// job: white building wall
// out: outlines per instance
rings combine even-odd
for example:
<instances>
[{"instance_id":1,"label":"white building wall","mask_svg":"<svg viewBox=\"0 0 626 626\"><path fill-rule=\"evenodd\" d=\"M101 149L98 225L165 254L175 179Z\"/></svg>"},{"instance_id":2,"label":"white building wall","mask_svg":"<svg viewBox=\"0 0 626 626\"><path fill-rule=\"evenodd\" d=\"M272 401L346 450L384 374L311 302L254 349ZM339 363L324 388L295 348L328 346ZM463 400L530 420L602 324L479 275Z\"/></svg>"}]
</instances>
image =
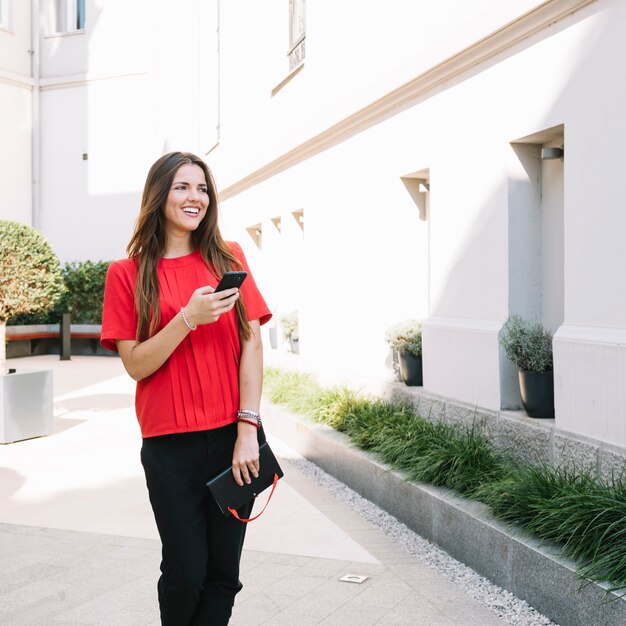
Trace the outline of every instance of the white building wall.
<instances>
[{"instance_id":1,"label":"white building wall","mask_svg":"<svg viewBox=\"0 0 626 626\"><path fill-rule=\"evenodd\" d=\"M199 50L206 52L207 44L199 45L200 40L215 41L214 29L199 22L199 3L192 0L177 3L175 9L168 3L155 3L143 0L130 3L123 0L87 0L85 30L73 33L55 34L51 3L41 3L41 19L44 26L41 41L42 56L41 99L42 131L42 229L63 261L123 257L138 213L143 184L150 165L163 153L174 149L200 151L200 122L205 101L214 102L214 95L205 91L201 97L201 76ZM215 59L213 50L208 60Z\"/></svg>"},{"instance_id":2,"label":"white building wall","mask_svg":"<svg viewBox=\"0 0 626 626\"><path fill-rule=\"evenodd\" d=\"M557 428L626 446L624 382L622 368L626 305L624 291L607 287L621 275L626 256L619 237L624 225L617 145L624 132L625 87L617 78L618 60L626 51L623 35L626 19L624 3L609 0L590 3L560 2L579 10L525 37L502 46L494 57L392 109L372 126L362 105L374 102L385 81L366 82L364 67L389 68L387 83L417 67L415 61L403 64L397 40L409 41L381 22L368 52L392 51L376 65L349 37L350 16L357 12L365 23L376 18L360 3L345 3L330 22L320 19L325 3L307 7L307 54L302 71L269 100L261 91L246 93L245 103L252 110L260 101L261 113L243 132L229 141L210 156L224 188L224 222L234 237L247 240L246 225L268 221L275 212L305 208L303 290L298 290L303 352L322 368L332 353L348 369L377 377L385 361L384 329L402 317L424 317L425 388L433 392L495 411L520 401L512 389L515 371L498 348L498 333L510 312L531 313L557 333L555 341ZM461 50L480 34L479 23L503 17L504 6L457 6L468 12L456 15L458 28L443 32L423 4L418 21L407 6L392 5L386 15L397 23L429 23L433 40L414 38L415 51L421 43L437 41L427 59ZM539 162L540 141L528 146L536 165L520 159L518 142L554 127L564 132L565 156L563 162ZM430 219L422 223L399 177L427 168L430 176ZM240 61L224 53L220 61L225 81L234 80ZM235 50L238 39L223 13L222 36L231 40L221 50ZM255 84L271 85L274 74L259 64L254 66ZM532 8L529 3L500 3L513 12L500 25ZM344 34L343 49L360 51L352 57L331 53L340 33ZM264 249L255 253L261 266L276 252ZM347 265L352 272L349 281L332 280ZM352 126L331 126L352 114L356 120ZM246 31L246 41L262 49L262 42ZM222 110L230 109L229 93L223 93ZM287 280L282 292L292 293ZM227 124L237 125L236 113Z\"/></svg>"},{"instance_id":3,"label":"white building wall","mask_svg":"<svg viewBox=\"0 0 626 626\"><path fill-rule=\"evenodd\" d=\"M31 160L32 138L32 90L33 82L31 78L31 23L30 2L12 2L9 8L7 21L0 25L0 139L2 146L0 150L0 219L11 219L30 224L32 219L32 177Z\"/></svg>"}]
</instances>

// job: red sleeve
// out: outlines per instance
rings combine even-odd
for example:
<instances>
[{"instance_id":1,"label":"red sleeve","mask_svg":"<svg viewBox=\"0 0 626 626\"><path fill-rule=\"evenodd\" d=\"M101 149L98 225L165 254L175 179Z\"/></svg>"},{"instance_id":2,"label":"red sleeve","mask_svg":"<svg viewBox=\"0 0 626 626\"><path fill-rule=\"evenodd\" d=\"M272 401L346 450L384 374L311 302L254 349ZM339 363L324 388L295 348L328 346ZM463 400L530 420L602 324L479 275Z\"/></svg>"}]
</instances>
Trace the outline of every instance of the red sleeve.
<instances>
[{"instance_id":1,"label":"red sleeve","mask_svg":"<svg viewBox=\"0 0 626 626\"><path fill-rule=\"evenodd\" d=\"M242 264L243 268L248 274L247 278L243 283L240 291L246 308L248 321L258 319L261 325L265 324L271 319L272 315L268 307L255 282L242 249L239 244L232 242L228 242L232 250Z\"/></svg>"},{"instance_id":2,"label":"red sleeve","mask_svg":"<svg viewBox=\"0 0 626 626\"><path fill-rule=\"evenodd\" d=\"M113 262L108 268L105 285L101 337L100 341L103 347L113 351L117 351L116 340L136 340L137 318L134 302L134 296L136 269L134 261L130 259Z\"/></svg>"}]
</instances>

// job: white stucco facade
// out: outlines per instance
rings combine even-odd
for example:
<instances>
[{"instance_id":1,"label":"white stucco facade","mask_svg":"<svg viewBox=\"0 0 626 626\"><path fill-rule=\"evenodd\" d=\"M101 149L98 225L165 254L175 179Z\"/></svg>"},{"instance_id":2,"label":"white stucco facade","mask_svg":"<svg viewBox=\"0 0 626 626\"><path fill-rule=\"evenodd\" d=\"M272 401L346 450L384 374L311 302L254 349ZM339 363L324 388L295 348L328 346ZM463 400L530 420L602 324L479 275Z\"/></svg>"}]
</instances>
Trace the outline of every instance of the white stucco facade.
<instances>
[{"instance_id":1,"label":"white stucco facade","mask_svg":"<svg viewBox=\"0 0 626 626\"><path fill-rule=\"evenodd\" d=\"M333 367L376 381L391 376L384 329L404 318L424 319L424 387L434 394L493 411L520 406L514 370L499 346L498 335L512 312L540 320L554 333L556 429L626 448L626 291L618 287L626 265L624 196L619 147L626 136L626 84L621 79L620 60L626 56L626 4L619 0L501 0L361 3L356 0L309 2L306 8L306 57L290 75L288 60L288 2L229 1L164 3L87 0L83 32L56 35L51 31L50 2L12 3L12 28L0 28L0 128L11 149L2 151L0 216L37 224L63 260L121 257L131 231L148 165L165 150L189 149L206 156L221 190L224 234L241 242L276 316L299 310L301 354L320 371ZM541 147L564 147L563 159L541 160Z\"/></svg>"}]
</instances>

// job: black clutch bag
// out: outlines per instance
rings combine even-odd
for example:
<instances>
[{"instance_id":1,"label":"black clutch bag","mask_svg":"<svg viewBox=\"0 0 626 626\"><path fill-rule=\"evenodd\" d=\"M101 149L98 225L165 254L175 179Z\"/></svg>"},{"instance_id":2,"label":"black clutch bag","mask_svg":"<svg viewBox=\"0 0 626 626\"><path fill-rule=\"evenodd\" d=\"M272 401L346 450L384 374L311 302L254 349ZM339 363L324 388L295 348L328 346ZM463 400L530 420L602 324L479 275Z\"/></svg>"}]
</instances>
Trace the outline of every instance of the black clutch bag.
<instances>
[{"instance_id":1,"label":"black clutch bag","mask_svg":"<svg viewBox=\"0 0 626 626\"><path fill-rule=\"evenodd\" d=\"M227 468L211 479L206 484L223 514L227 516L232 515L244 523L257 518L265 510L266 504L261 513L250 519L243 519L239 517L236 509L245 504L272 485L272 491L268 499L268 504L277 482L284 474L268 443L264 442L259 449L260 458L259 463L260 467L258 478L251 476L251 484L238 485L233 477L231 467Z\"/></svg>"}]
</instances>

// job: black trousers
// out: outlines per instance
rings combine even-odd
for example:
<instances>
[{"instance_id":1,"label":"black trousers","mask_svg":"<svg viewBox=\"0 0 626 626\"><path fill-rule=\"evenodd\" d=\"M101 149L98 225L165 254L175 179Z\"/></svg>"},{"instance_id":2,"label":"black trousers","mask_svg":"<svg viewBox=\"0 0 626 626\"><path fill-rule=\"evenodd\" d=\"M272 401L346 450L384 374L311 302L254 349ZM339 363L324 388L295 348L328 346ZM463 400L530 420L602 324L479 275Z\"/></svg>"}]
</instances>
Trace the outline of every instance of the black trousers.
<instances>
[{"instance_id":1,"label":"black trousers","mask_svg":"<svg viewBox=\"0 0 626 626\"><path fill-rule=\"evenodd\" d=\"M207 480L230 465L237 432L236 423L218 429L145 438L142 445L141 456L150 498L162 544L161 575L158 584L158 594L162 626L226 626L230 618L235 597L242 587L239 577L239 566L246 526L231 516L224 517L206 487ZM241 517L250 517L253 501L238 510ZM263 433L259 430L259 441L265 441Z\"/></svg>"}]
</instances>

